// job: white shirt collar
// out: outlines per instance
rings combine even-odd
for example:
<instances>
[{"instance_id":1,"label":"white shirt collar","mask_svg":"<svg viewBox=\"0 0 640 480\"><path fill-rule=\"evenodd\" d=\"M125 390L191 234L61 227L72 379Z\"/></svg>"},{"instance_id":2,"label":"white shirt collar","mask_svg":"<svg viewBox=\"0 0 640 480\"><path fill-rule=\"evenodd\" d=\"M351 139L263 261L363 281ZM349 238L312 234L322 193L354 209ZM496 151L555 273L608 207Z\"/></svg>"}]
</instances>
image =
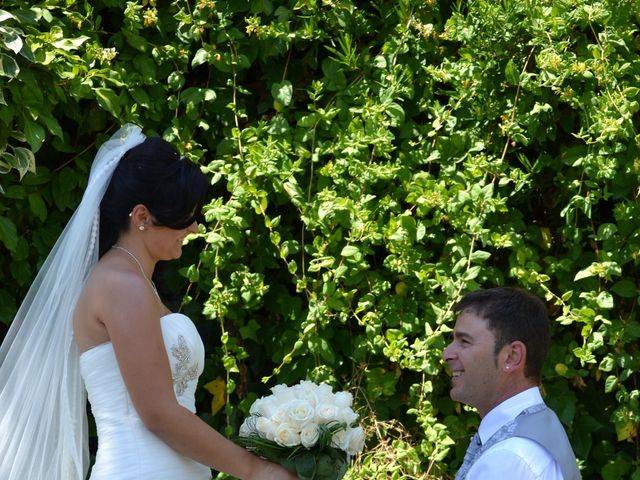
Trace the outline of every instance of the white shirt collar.
<instances>
[{"instance_id":1,"label":"white shirt collar","mask_svg":"<svg viewBox=\"0 0 640 480\"><path fill-rule=\"evenodd\" d=\"M521 392L497 405L482 419L478 431L481 441L484 443L498 430L504 425L513 419L525 409L537 404L544 403L538 387L536 386Z\"/></svg>"}]
</instances>

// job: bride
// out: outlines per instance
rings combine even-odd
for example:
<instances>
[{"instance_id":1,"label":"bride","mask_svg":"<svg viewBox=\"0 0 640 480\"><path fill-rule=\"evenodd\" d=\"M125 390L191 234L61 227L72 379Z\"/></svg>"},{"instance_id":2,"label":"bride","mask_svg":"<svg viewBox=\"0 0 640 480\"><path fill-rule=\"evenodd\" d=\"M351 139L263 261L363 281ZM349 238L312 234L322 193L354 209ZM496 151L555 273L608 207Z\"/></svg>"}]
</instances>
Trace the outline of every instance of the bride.
<instances>
[{"instance_id":1,"label":"bride","mask_svg":"<svg viewBox=\"0 0 640 480\"><path fill-rule=\"evenodd\" d=\"M174 148L160 138L146 138L137 126L127 124L100 148L92 167L89 182L81 203L36 278L16 316L0 350L0 476L4 480L83 480L88 466L84 385L87 390L98 433L98 449L90 480L209 480L212 468L246 480L291 480L297 478L281 467L257 457L225 438L195 415L194 391L204 363L204 346L192 322L182 314L170 312L161 299L152 280L156 262L180 257L184 237L198 228L194 218L202 205L208 182L196 165L180 158Z\"/></svg>"}]
</instances>

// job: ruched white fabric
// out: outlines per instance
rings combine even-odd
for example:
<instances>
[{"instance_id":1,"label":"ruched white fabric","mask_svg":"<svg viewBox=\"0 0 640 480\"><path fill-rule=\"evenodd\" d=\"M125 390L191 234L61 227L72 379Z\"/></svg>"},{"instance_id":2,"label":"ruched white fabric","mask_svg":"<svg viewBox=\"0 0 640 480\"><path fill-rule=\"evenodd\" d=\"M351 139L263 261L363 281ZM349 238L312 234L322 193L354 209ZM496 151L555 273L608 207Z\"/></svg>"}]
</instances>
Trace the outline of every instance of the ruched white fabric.
<instances>
[{"instance_id":1,"label":"ruched white fabric","mask_svg":"<svg viewBox=\"0 0 640 480\"><path fill-rule=\"evenodd\" d=\"M207 480L211 478L211 471L208 467L178 453L147 429L142 422L131 401L117 363L111 342L99 345L84 352L80 357L80 371L85 383L92 412L96 422L98 437L98 447L95 464L91 469L90 480ZM192 321L183 314L173 313L161 318L161 328L171 368L174 391L179 404L195 413L195 389L204 365L204 345Z\"/></svg>"}]
</instances>

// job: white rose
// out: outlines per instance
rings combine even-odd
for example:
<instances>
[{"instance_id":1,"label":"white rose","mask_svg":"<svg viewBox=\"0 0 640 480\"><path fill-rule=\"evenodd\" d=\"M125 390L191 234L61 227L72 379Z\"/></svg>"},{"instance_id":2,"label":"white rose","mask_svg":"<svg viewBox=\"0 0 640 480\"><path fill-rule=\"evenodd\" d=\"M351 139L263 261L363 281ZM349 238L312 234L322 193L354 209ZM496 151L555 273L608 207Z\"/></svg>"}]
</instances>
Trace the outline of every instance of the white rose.
<instances>
[{"instance_id":1,"label":"white rose","mask_svg":"<svg viewBox=\"0 0 640 480\"><path fill-rule=\"evenodd\" d=\"M275 416L280 406L273 397L269 396L270 397L263 397L255 401L252 405L250 409L250 415L261 416L271 418Z\"/></svg>"},{"instance_id":2,"label":"white rose","mask_svg":"<svg viewBox=\"0 0 640 480\"><path fill-rule=\"evenodd\" d=\"M291 447L296 446L300 444L300 435L297 429L293 425L286 423L282 423L277 426L275 433L274 441L280 445L287 447Z\"/></svg>"},{"instance_id":3,"label":"white rose","mask_svg":"<svg viewBox=\"0 0 640 480\"><path fill-rule=\"evenodd\" d=\"M260 399L255 400L251 406L249 411L250 415L261 414L261 409L263 405L266 400L265 397L258 398Z\"/></svg>"},{"instance_id":4,"label":"white rose","mask_svg":"<svg viewBox=\"0 0 640 480\"><path fill-rule=\"evenodd\" d=\"M288 421L286 406L287 405L282 405L277 408L277 409L271 417L270 417L272 421L276 423L276 424L285 423Z\"/></svg>"},{"instance_id":5,"label":"white rose","mask_svg":"<svg viewBox=\"0 0 640 480\"><path fill-rule=\"evenodd\" d=\"M338 408L332 404L320 404L316 409L316 417L319 423L323 423L326 424L335 421L342 421Z\"/></svg>"},{"instance_id":6,"label":"white rose","mask_svg":"<svg viewBox=\"0 0 640 480\"><path fill-rule=\"evenodd\" d=\"M257 417L255 423L255 427L260 436L274 442L277 426L278 425L266 417Z\"/></svg>"},{"instance_id":7,"label":"white rose","mask_svg":"<svg viewBox=\"0 0 640 480\"><path fill-rule=\"evenodd\" d=\"M273 400L280 404L286 403L296 398L294 391L289 387L284 384L280 384L271 388L273 395L271 398L275 397Z\"/></svg>"},{"instance_id":8,"label":"white rose","mask_svg":"<svg viewBox=\"0 0 640 480\"><path fill-rule=\"evenodd\" d=\"M296 398L308 401L311 405L315 407L318 403L318 385L312 382L303 380L297 385L293 387L296 397Z\"/></svg>"},{"instance_id":9,"label":"white rose","mask_svg":"<svg viewBox=\"0 0 640 480\"><path fill-rule=\"evenodd\" d=\"M344 444L345 446L344 450L345 450L347 454L352 456L362 451L364 447L365 439L364 429L359 426L354 428L348 428L345 432Z\"/></svg>"},{"instance_id":10,"label":"white rose","mask_svg":"<svg viewBox=\"0 0 640 480\"><path fill-rule=\"evenodd\" d=\"M287 418L300 427L313 419L315 414L315 408L306 400L299 399L301 400L293 400L286 406Z\"/></svg>"},{"instance_id":11,"label":"white rose","mask_svg":"<svg viewBox=\"0 0 640 480\"><path fill-rule=\"evenodd\" d=\"M335 395L332 391L331 387L326 384L320 384L316 390L316 394L318 405L326 404L330 404L335 405Z\"/></svg>"},{"instance_id":12,"label":"white rose","mask_svg":"<svg viewBox=\"0 0 640 480\"><path fill-rule=\"evenodd\" d=\"M250 416L244 420L244 421L240 427L239 432L239 436L244 437L248 437L252 432L253 434L253 430L250 425L253 421Z\"/></svg>"},{"instance_id":13,"label":"white rose","mask_svg":"<svg viewBox=\"0 0 640 480\"><path fill-rule=\"evenodd\" d=\"M330 385L323 383L321 383L317 385L317 395L320 397L331 397L334 395L332 389Z\"/></svg>"},{"instance_id":14,"label":"white rose","mask_svg":"<svg viewBox=\"0 0 640 480\"><path fill-rule=\"evenodd\" d=\"M309 448L313 447L317 442L319 438L320 432L317 424L313 423L309 423L302 427L300 434L300 439L301 443L304 447Z\"/></svg>"},{"instance_id":15,"label":"white rose","mask_svg":"<svg viewBox=\"0 0 640 480\"><path fill-rule=\"evenodd\" d=\"M342 391L336 393L334 397L335 399L335 404L340 408L347 408L351 407L353 399L352 395L348 392Z\"/></svg>"},{"instance_id":16,"label":"white rose","mask_svg":"<svg viewBox=\"0 0 640 480\"><path fill-rule=\"evenodd\" d=\"M339 449L345 451L347 446L345 443L346 439L345 429L343 429L333 434L331 442L331 446Z\"/></svg>"},{"instance_id":17,"label":"white rose","mask_svg":"<svg viewBox=\"0 0 640 480\"><path fill-rule=\"evenodd\" d=\"M351 408L344 408L339 411L339 412L338 416L340 421L341 421L345 422L347 426L351 426L359 417L359 415L354 412Z\"/></svg>"}]
</instances>

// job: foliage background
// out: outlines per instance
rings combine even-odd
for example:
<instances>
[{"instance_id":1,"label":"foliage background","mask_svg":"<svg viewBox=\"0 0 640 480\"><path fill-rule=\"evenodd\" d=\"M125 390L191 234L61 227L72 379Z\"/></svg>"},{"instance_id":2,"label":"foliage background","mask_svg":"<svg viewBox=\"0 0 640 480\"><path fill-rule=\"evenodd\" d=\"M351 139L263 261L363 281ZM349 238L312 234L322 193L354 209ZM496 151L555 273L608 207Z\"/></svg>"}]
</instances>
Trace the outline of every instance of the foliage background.
<instances>
[{"instance_id":1,"label":"foliage background","mask_svg":"<svg viewBox=\"0 0 640 480\"><path fill-rule=\"evenodd\" d=\"M638 268L640 260L638 119L640 5L632 0L449 1L425 0L265 0L3 1L0 8L0 238L0 335L80 198L95 149L121 122L132 121L171 141L210 175L213 195L199 234L193 237L178 268L183 278L172 286L186 296L181 308L194 318L203 335L209 356L199 400L202 417L231 435L253 400L274 384L307 378L351 390L368 429L368 449L349 473L349 478L449 478L460 464L469 436L479 422L476 414L448 399L448 379L440 356L453 323L452 306L465 290L498 285L520 285L545 298L554 317L553 344L544 374L545 397L564 423L587 478L640 479Z\"/></svg>"}]
</instances>

